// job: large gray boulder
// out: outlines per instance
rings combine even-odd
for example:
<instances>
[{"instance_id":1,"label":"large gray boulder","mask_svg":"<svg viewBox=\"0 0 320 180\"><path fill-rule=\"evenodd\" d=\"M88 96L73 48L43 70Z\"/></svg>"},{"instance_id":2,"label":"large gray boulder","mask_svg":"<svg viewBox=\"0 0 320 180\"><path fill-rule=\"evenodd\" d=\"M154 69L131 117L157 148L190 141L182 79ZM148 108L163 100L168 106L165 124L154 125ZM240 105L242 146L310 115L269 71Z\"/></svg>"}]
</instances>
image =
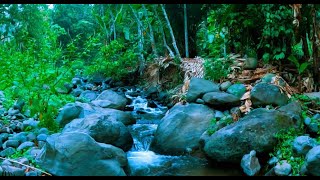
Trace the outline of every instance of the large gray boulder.
<instances>
[{"instance_id":1,"label":"large gray boulder","mask_svg":"<svg viewBox=\"0 0 320 180\"><path fill-rule=\"evenodd\" d=\"M281 93L281 92L278 86L272 84L266 83L257 83L252 89L250 94L251 96L252 105L255 107L269 105L281 106L287 104L288 98L285 93Z\"/></svg>"},{"instance_id":2,"label":"large gray boulder","mask_svg":"<svg viewBox=\"0 0 320 180\"><path fill-rule=\"evenodd\" d=\"M176 155L180 155L191 151L195 151L199 149L199 141L201 136L206 130L209 127L210 121L214 116L214 111L208 107L204 105L200 104L195 104L191 103L186 105L177 104L169 110L169 113L164 116L161 121L154 135L154 139L151 145L151 149L156 152L164 154Z\"/></svg>"},{"instance_id":3,"label":"large gray boulder","mask_svg":"<svg viewBox=\"0 0 320 180\"><path fill-rule=\"evenodd\" d=\"M301 115L302 111L302 109L301 104L297 101L293 101L279 108L278 111L285 113L291 117L295 124L297 128L301 128L300 127L302 124L303 123Z\"/></svg>"},{"instance_id":4,"label":"large gray boulder","mask_svg":"<svg viewBox=\"0 0 320 180\"><path fill-rule=\"evenodd\" d=\"M200 78L196 78L195 77L191 78L188 91L186 95L186 98L188 102L195 102L197 98L201 97L202 96L206 93L211 92L215 92L220 91L219 89L219 85L214 83L211 81Z\"/></svg>"},{"instance_id":5,"label":"large gray boulder","mask_svg":"<svg viewBox=\"0 0 320 180\"><path fill-rule=\"evenodd\" d=\"M236 96L228 93L222 92L211 92L204 94L202 98L206 104L213 107L217 109L225 109L223 110L237 106L239 106L241 102L239 97Z\"/></svg>"},{"instance_id":6,"label":"large gray boulder","mask_svg":"<svg viewBox=\"0 0 320 180\"><path fill-rule=\"evenodd\" d=\"M116 119L116 117L111 114L108 115L104 114L93 114L82 118L76 119L66 125L62 131L63 133L68 132L80 132L88 134L98 142L102 143L111 144L120 148L127 152L131 148L133 143L133 139L127 127L121 122Z\"/></svg>"},{"instance_id":7,"label":"large gray boulder","mask_svg":"<svg viewBox=\"0 0 320 180\"><path fill-rule=\"evenodd\" d=\"M273 82L275 77L276 79L276 74L270 73L265 74L261 79L261 82L268 83L272 83L272 80ZM286 83L281 77L279 80L278 78L278 82L281 87L285 87Z\"/></svg>"},{"instance_id":8,"label":"large gray boulder","mask_svg":"<svg viewBox=\"0 0 320 180\"><path fill-rule=\"evenodd\" d=\"M82 98L87 99L85 100L91 101L95 100L97 97L97 93L94 91L86 90L82 92L79 97Z\"/></svg>"},{"instance_id":9,"label":"large gray boulder","mask_svg":"<svg viewBox=\"0 0 320 180\"><path fill-rule=\"evenodd\" d=\"M127 166L127 160L126 153L121 149L108 144L98 143L91 137L85 133L75 132L70 133L57 133L48 137L45 145L37 156L36 161L44 170L56 176L125 176L124 168Z\"/></svg>"},{"instance_id":10,"label":"large gray boulder","mask_svg":"<svg viewBox=\"0 0 320 180\"><path fill-rule=\"evenodd\" d=\"M126 112L119 110L115 109L105 108L94 106L88 103L75 102L77 103L74 103L82 109L78 118L83 118L92 114L98 113L101 114L111 115L115 117L117 120L121 122L125 125L130 125L135 123L136 121L133 117L130 112Z\"/></svg>"},{"instance_id":11,"label":"large gray boulder","mask_svg":"<svg viewBox=\"0 0 320 180\"><path fill-rule=\"evenodd\" d=\"M249 153L253 149L258 153L268 153L272 151L277 142L275 134L287 129L295 126L294 121L285 113L274 110L268 110L263 108L259 108L252 111L247 115L236 122L221 129L217 131L209 137L204 139L204 150L207 155L212 159L222 162L240 163L241 159L243 155Z\"/></svg>"},{"instance_id":12,"label":"large gray boulder","mask_svg":"<svg viewBox=\"0 0 320 180\"><path fill-rule=\"evenodd\" d=\"M122 110L125 108L127 101L127 99L123 96L122 96L111 90L106 90L102 92L95 100L103 100L108 101L111 103L108 106L108 108L110 108Z\"/></svg>"},{"instance_id":13,"label":"large gray boulder","mask_svg":"<svg viewBox=\"0 0 320 180\"><path fill-rule=\"evenodd\" d=\"M94 106L88 103L84 103L77 101L74 103L77 107L78 105L81 109L80 113L78 117L78 118L82 118L88 115L96 113L96 110Z\"/></svg>"},{"instance_id":14,"label":"large gray boulder","mask_svg":"<svg viewBox=\"0 0 320 180\"><path fill-rule=\"evenodd\" d=\"M64 127L66 124L70 122L74 119L78 118L82 110L82 107L78 106L74 103L67 103L59 113L56 119L60 127Z\"/></svg>"},{"instance_id":15,"label":"large gray boulder","mask_svg":"<svg viewBox=\"0 0 320 180\"><path fill-rule=\"evenodd\" d=\"M121 122L125 125L131 125L136 123L136 119L132 116L131 112L126 112L114 109L106 108L99 108L97 107L96 109L98 113L105 114L103 115L113 116L117 121Z\"/></svg>"},{"instance_id":16,"label":"large gray boulder","mask_svg":"<svg viewBox=\"0 0 320 180\"><path fill-rule=\"evenodd\" d=\"M305 158L305 166L307 170L308 174L310 174L314 176L320 176L320 145L317 146L312 148L307 154Z\"/></svg>"}]
</instances>

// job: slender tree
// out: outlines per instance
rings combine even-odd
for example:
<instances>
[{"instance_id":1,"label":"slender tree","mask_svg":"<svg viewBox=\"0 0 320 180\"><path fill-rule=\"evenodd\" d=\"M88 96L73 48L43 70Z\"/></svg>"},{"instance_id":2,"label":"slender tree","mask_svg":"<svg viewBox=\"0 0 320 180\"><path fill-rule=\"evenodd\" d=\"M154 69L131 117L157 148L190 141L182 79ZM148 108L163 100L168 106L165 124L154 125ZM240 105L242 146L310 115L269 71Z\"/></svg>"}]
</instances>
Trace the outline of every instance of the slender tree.
<instances>
[{"instance_id":1,"label":"slender tree","mask_svg":"<svg viewBox=\"0 0 320 180\"><path fill-rule=\"evenodd\" d=\"M145 14L147 23L149 28L150 34L150 40L153 52L156 57L158 57L158 52L157 52L155 40L152 26L148 19L148 13L146 8L144 4L142 4L142 6L144 13Z\"/></svg>"},{"instance_id":2,"label":"slender tree","mask_svg":"<svg viewBox=\"0 0 320 180\"><path fill-rule=\"evenodd\" d=\"M155 17L156 17L158 22L160 26L160 31L162 35L163 40L163 44L165 48L169 51L169 55L172 57L174 57L175 56L173 52L169 46L168 45L166 41L166 37L164 31L163 25L162 22L159 17L158 13L156 9L156 6L152 6L153 8L154 14L155 12Z\"/></svg>"},{"instance_id":3,"label":"slender tree","mask_svg":"<svg viewBox=\"0 0 320 180\"><path fill-rule=\"evenodd\" d=\"M139 49L139 59L140 63L139 64L139 68L138 70L140 75L142 75L143 72L145 67L145 59L143 53L143 46L144 40L142 30L142 24L138 16L137 15L135 10L133 9L131 5L129 5L130 8L136 20L137 24L138 33L139 41L138 45Z\"/></svg>"},{"instance_id":4,"label":"slender tree","mask_svg":"<svg viewBox=\"0 0 320 180\"><path fill-rule=\"evenodd\" d=\"M187 8L185 3L184 6L184 23L185 39L185 55L188 59L189 56L188 43L188 35L187 20Z\"/></svg>"},{"instance_id":5,"label":"slender tree","mask_svg":"<svg viewBox=\"0 0 320 180\"><path fill-rule=\"evenodd\" d=\"M173 31L171 27L170 21L169 20L165 9L163 5L164 4L159 5L161 6L162 11L167 23L167 25L169 29L170 33L173 43L172 43L174 48L176 52L176 54L181 61L181 56L178 49L174 35Z\"/></svg>"}]
</instances>

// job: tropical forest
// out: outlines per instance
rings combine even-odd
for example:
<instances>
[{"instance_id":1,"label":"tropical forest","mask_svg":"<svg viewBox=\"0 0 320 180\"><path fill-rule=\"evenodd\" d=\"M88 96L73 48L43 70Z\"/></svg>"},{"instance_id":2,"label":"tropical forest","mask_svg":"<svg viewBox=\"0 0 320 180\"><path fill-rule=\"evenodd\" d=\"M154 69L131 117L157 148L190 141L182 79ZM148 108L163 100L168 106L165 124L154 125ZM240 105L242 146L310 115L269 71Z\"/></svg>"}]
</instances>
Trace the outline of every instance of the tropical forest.
<instances>
[{"instance_id":1,"label":"tropical forest","mask_svg":"<svg viewBox=\"0 0 320 180\"><path fill-rule=\"evenodd\" d=\"M0 4L0 176L320 176L320 6L316 4L138 4Z\"/></svg>"}]
</instances>

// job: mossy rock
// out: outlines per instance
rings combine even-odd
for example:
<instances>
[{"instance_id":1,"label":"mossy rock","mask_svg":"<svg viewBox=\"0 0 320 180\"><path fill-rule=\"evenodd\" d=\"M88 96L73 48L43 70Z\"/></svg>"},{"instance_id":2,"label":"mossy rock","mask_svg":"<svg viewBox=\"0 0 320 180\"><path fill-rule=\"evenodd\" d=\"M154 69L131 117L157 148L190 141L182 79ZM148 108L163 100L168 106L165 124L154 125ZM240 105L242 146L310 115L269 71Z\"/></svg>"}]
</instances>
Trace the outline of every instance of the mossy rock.
<instances>
[{"instance_id":1,"label":"mossy rock","mask_svg":"<svg viewBox=\"0 0 320 180\"><path fill-rule=\"evenodd\" d=\"M256 58L247 58L245 62L244 63L243 69L248 70L253 70L257 68L257 66L258 62Z\"/></svg>"},{"instance_id":2,"label":"mossy rock","mask_svg":"<svg viewBox=\"0 0 320 180\"><path fill-rule=\"evenodd\" d=\"M234 84L230 86L227 90L227 92L231 94L240 98L243 96L246 91L246 88L244 84Z\"/></svg>"}]
</instances>

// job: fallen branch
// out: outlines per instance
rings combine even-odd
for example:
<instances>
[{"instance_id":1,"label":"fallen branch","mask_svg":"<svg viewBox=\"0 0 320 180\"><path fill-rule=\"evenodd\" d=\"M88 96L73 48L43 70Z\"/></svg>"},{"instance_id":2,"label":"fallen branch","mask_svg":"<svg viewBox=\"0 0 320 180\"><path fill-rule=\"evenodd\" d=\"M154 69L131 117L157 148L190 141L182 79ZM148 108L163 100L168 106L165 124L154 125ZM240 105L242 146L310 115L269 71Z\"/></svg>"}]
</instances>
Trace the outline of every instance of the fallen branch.
<instances>
[{"instance_id":1,"label":"fallen branch","mask_svg":"<svg viewBox=\"0 0 320 180\"><path fill-rule=\"evenodd\" d=\"M313 112L320 113L320 110L317 110L309 108L309 111Z\"/></svg>"},{"instance_id":2,"label":"fallen branch","mask_svg":"<svg viewBox=\"0 0 320 180\"><path fill-rule=\"evenodd\" d=\"M1 157L0 158L0 159L7 160L11 162L19 164L27 167L30 168L37 170L49 176L53 176L52 175L40 169L36 168L32 166L27 165L14 160L9 159Z\"/></svg>"}]
</instances>

